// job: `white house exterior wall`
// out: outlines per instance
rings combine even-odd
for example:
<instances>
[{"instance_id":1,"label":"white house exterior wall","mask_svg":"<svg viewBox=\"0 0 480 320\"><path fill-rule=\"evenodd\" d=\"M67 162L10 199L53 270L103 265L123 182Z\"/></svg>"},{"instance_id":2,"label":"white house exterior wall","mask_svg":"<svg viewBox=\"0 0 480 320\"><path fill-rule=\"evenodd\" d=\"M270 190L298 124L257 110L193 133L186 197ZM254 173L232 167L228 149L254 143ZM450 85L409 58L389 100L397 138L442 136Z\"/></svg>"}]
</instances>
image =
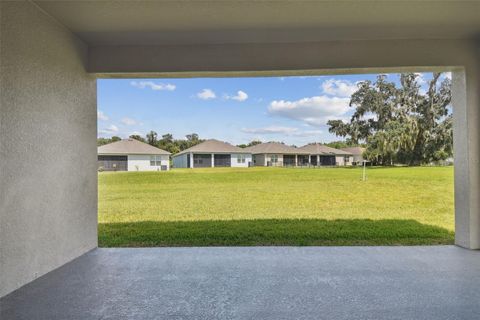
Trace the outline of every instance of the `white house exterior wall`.
<instances>
[{"instance_id":1,"label":"white house exterior wall","mask_svg":"<svg viewBox=\"0 0 480 320\"><path fill-rule=\"evenodd\" d=\"M128 155L128 171L161 171L161 166L150 166L150 159L151 155ZM157 159L160 157L162 167L163 166L167 166L167 170L169 170L169 155L156 155Z\"/></svg>"},{"instance_id":2,"label":"white house exterior wall","mask_svg":"<svg viewBox=\"0 0 480 320\"><path fill-rule=\"evenodd\" d=\"M354 154L353 159L352 161L358 164L359 163L363 162L363 156L361 155L355 155Z\"/></svg>"},{"instance_id":3,"label":"white house exterior wall","mask_svg":"<svg viewBox=\"0 0 480 320\"><path fill-rule=\"evenodd\" d=\"M342 155L337 155L336 158L336 165L341 166L352 166L353 156L348 156L349 157L349 161L347 162L345 162L344 158L347 156Z\"/></svg>"},{"instance_id":4,"label":"white house exterior wall","mask_svg":"<svg viewBox=\"0 0 480 320\"><path fill-rule=\"evenodd\" d=\"M238 163L237 161L239 154L231 154L231 167L248 167L249 163L253 162L252 161L252 155L250 154L241 154L245 156L245 163Z\"/></svg>"},{"instance_id":5,"label":"white house exterior wall","mask_svg":"<svg viewBox=\"0 0 480 320\"><path fill-rule=\"evenodd\" d=\"M268 165L269 162L271 166L283 166L283 154L267 154L266 157L266 161ZM276 155L277 157L277 162L275 163L272 162L272 155Z\"/></svg>"}]
</instances>

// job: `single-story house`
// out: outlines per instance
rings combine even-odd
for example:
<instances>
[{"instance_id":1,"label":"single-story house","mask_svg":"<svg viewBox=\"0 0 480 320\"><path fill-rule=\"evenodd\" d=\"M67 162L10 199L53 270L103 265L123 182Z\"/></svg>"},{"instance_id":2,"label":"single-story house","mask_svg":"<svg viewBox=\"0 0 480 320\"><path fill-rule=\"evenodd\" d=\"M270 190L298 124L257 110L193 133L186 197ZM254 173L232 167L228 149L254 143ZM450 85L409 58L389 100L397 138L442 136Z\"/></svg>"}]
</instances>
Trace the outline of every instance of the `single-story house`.
<instances>
[{"instance_id":1,"label":"single-story house","mask_svg":"<svg viewBox=\"0 0 480 320\"><path fill-rule=\"evenodd\" d=\"M211 139L173 155L173 167L178 168L190 168L213 167L247 167L251 165L252 159L251 153L243 149L222 141Z\"/></svg>"},{"instance_id":2,"label":"single-story house","mask_svg":"<svg viewBox=\"0 0 480 320\"><path fill-rule=\"evenodd\" d=\"M364 159L363 154L365 150L365 148L359 147L349 147L345 148L341 148L341 150L348 152L350 152L353 156L352 164L355 165L361 165Z\"/></svg>"},{"instance_id":3,"label":"single-story house","mask_svg":"<svg viewBox=\"0 0 480 320\"><path fill-rule=\"evenodd\" d=\"M353 154L349 152L338 149L333 148L317 143L313 144L309 144L302 147L298 148L299 151L309 154L310 158L310 165L317 166L341 166L352 165L353 158Z\"/></svg>"},{"instance_id":4,"label":"single-story house","mask_svg":"<svg viewBox=\"0 0 480 320\"><path fill-rule=\"evenodd\" d=\"M125 139L98 147L98 166L99 170L110 171L164 171L169 170L170 163L169 159L170 153L166 151L134 139Z\"/></svg>"},{"instance_id":5,"label":"single-story house","mask_svg":"<svg viewBox=\"0 0 480 320\"><path fill-rule=\"evenodd\" d=\"M259 144L249 147L245 148L245 150L252 153L253 165L256 166L294 166L308 164L308 153L303 152L297 148L280 143L276 142L268 142Z\"/></svg>"}]
</instances>

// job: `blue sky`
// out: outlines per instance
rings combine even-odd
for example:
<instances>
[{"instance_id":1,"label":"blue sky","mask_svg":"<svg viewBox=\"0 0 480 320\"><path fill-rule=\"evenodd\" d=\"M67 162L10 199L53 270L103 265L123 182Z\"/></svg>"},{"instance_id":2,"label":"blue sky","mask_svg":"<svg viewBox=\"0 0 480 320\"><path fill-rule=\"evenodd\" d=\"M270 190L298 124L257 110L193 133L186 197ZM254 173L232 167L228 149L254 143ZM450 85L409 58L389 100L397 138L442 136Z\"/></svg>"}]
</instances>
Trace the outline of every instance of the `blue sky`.
<instances>
[{"instance_id":1,"label":"blue sky","mask_svg":"<svg viewBox=\"0 0 480 320\"><path fill-rule=\"evenodd\" d=\"M235 144L246 143L252 140L271 141L282 141L288 144L301 145L311 142L327 142L341 139L329 133L325 122L330 119L348 119L354 110L348 107L349 97L355 89L357 82L363 80L375 80L376 74L357 75L293 77L218 78L168 79L98 79L98 137L120 136L125 138L132 134L144 135L152 129L160 135L170 133L179 139L190 133L197 133L203 139L214 138ZM432 74L419 74L419 81L425 86ZM389 80L398 82L398 74L388 74Z\"/></svg>"}]
</instances>

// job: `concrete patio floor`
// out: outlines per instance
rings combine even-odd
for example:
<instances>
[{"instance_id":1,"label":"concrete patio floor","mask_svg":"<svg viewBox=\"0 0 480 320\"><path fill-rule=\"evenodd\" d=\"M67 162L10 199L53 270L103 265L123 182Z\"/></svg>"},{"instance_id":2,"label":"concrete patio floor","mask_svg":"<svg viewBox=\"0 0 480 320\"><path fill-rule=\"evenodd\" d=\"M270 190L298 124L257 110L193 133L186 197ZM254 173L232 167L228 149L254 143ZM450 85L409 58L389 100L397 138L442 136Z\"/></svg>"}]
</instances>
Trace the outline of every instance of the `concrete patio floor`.
<instances>
[{"instance_id":1,"label":"concrete patio floor","mask_svg":"<svg viewBox=\"0 0 480 320\"><path fill-rule=\"evenodd\" d=\"M480 319L480 252L467 250L452 246L431 246L427 247L264 247L97 249L34 281L0 300L0 319L254 319Z\"/></svg>"}]
</instances>

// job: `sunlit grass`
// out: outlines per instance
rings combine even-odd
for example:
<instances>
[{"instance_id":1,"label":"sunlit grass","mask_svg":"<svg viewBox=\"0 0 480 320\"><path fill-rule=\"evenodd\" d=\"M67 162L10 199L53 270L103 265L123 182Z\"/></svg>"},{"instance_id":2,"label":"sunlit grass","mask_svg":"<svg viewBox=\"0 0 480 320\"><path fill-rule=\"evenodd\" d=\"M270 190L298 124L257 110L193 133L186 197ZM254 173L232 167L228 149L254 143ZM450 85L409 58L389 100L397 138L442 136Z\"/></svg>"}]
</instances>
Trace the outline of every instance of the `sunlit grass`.
<instances>
[{"instance_id":1,"label":"sunlit grass","mask_svg":"<svg viewBox=\"0 0 480 320\"><path fill-rule=\"evenodd\" d=\"M161 172L99 173L99 233L100 245L107 246L220 245L289 245L426 244L453 243L453 167L402 167L367 169L368 181L361 181L361 168L331 168L309 169L283 168L238 168L179 169Z\"/></svg>"}]
</instances>

